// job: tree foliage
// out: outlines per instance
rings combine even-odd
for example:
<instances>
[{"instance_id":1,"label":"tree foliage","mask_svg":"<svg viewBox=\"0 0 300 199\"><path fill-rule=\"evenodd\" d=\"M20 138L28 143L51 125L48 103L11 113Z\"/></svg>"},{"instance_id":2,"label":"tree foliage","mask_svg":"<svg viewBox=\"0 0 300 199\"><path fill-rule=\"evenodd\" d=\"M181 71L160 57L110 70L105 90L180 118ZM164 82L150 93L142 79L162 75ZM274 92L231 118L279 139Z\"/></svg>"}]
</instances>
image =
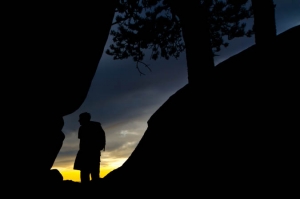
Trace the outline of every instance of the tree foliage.
<instances>
[{"instance_id":1,"label":"tree foliage","mask_svg":"<svg viewBox=\"0 0 300 199\"><path fill-rule=\"evenodd\" d=\"M110 34L113 36L113 41L106 53L116 59L125 59L132 57L135 62L142 63L147 49L151 51L151 59L155 60L160 57L167 59L171 57L178 58L181 52L185 51L185 46L182 36L180 19L171 8L169 0L120 0L116 12L118 13L113 24L118 24L117 29L113 29ZM203 0L199 2L199 7L204 6L208 6L208 21L210 28L212 49L214 53L220 51L222 46L227 47L229 43L225 40L230 40L236 37L251 36L253 33L252 29L246 30L246 23L241 22L253 16L251 7L247 0ZM195 28L202 28L197 26L197 18L194 23ZM182 1L182 3L188 3L188 1Z\"/></svg>"}]
</instances>

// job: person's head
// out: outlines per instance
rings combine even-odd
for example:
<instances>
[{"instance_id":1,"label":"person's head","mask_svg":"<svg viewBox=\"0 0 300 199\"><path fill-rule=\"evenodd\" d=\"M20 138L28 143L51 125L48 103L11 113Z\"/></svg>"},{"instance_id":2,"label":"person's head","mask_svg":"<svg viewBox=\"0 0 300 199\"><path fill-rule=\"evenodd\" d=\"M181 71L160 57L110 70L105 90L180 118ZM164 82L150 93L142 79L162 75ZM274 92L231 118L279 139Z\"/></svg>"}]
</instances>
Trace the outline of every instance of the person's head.
<instances>
[{"instance_id":1,"label":"person's head","mask_svg":"<svg viewBox=\"0 0 300 199\"><path fill-rule=\"evenodd\" d=\"M86 112L82 113L79 115L79 121L80 125L82 125L89 122L91 118L91 117L90 113Z\"/></svg>"}]
</instances>

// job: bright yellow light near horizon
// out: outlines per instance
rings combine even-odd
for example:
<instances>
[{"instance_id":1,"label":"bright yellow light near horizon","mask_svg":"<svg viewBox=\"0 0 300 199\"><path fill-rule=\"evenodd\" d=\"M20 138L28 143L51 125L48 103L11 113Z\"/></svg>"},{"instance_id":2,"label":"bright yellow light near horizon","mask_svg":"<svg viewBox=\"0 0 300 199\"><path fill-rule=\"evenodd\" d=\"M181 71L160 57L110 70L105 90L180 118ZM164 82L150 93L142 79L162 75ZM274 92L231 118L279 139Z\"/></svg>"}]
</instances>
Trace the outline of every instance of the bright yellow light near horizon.
<instances>
[{"instance_id":1,"label":"bright yellow light near horizon","mask_svg":"<svg viewBox=\"0 0 300 199\"><path fill-rule=\"evenodd\" d=\"M78 170L63 170L59 172L62 174L63 177L63 180L71 180L75 182L80 182L80 171ZM115 169L116 168L101 168L100 166L100 176L101 178L105 177L108 173Z\"/></svg>"},{"instance_id":2,"label":"bright yellow light near horizon","mask_svg":"<svg viewBox=\"0 0 300 199\"><path fill-rule=\"evenodd\" d=\"M63 180L71 180L76 182L80 182L80 171L78 170L73 170L71 165L67 167L54 167L51 169L57 169L62 174L63 178ZM104 177L113 170L119 167L125 162L126 158L121 158L119 159L112 159L107 161L111 163L109 165L101 166L101 162L100 165L100 178L102 178Z\"/></svg>"},{"instance_id":3,"label":"bright yellow light near horizon","mask_svg":"<svg viewBox=\"0 0 300 199\"><path fill-rule=\"evenodd\" d=\"M62 174L63 178L63 180L71 180L76 182L80 182L80 171L78 170L64 170L59 172Z\"/></svg>"}]
</instances>

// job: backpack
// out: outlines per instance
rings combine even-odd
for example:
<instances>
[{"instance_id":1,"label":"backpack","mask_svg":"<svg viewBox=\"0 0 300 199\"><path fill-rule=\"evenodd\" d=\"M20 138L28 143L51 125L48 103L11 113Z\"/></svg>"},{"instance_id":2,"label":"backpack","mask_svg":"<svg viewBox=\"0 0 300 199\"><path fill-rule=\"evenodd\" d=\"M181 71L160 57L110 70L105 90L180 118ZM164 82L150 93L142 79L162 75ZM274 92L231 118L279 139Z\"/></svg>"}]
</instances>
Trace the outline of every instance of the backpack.
<instances>
[{"instance_id":1,"label":"backpack","mask_svg":"<svg viewBox=\"0 0 300 199\"><path fill-rule=\"evenodd\" d=\"M93 148L97 150L101 150L105 151L106 139L105 132L99 122L90 121L89 125L81 126L79 130L79 134L78 138L80 139L87 140L89 141L87 143L83 143L85 147L83 148Z\"/></svg>"}]
</instances>

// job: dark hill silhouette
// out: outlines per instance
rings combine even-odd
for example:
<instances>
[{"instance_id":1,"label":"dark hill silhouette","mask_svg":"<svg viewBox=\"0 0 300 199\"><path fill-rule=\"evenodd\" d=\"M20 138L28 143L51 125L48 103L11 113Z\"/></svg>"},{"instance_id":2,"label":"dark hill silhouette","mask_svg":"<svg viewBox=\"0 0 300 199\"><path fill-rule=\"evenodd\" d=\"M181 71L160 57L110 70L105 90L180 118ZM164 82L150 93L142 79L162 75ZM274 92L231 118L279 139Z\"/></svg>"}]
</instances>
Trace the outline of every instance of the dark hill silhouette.
<instances>
[{"instance_id":1,"label":"dark hill silhouette","mask_svg":"<svg viewBox=\"0 0 300 199\"><path fill-rule=\"evenodd\" d=\"M296 116L299 110L299 80L298 76L300 36L300 26L296 26L277 36L272 45L259 47L255 45L230 58L216 66L212 79L204 85L192 88L188 84L170 97L149 119L147 130L136 148L128 159L122 166L111 172L104 178L104 182L110 185L114 189L131 190L129 194L139 189L140 196L175 195L181 194L216 195L240 195L274 194L285 193L287 186L294 186L289 183L293 176L296 168L294 159L298 157L296 134L298 127Z\"/></svg>"}]
</instances>

